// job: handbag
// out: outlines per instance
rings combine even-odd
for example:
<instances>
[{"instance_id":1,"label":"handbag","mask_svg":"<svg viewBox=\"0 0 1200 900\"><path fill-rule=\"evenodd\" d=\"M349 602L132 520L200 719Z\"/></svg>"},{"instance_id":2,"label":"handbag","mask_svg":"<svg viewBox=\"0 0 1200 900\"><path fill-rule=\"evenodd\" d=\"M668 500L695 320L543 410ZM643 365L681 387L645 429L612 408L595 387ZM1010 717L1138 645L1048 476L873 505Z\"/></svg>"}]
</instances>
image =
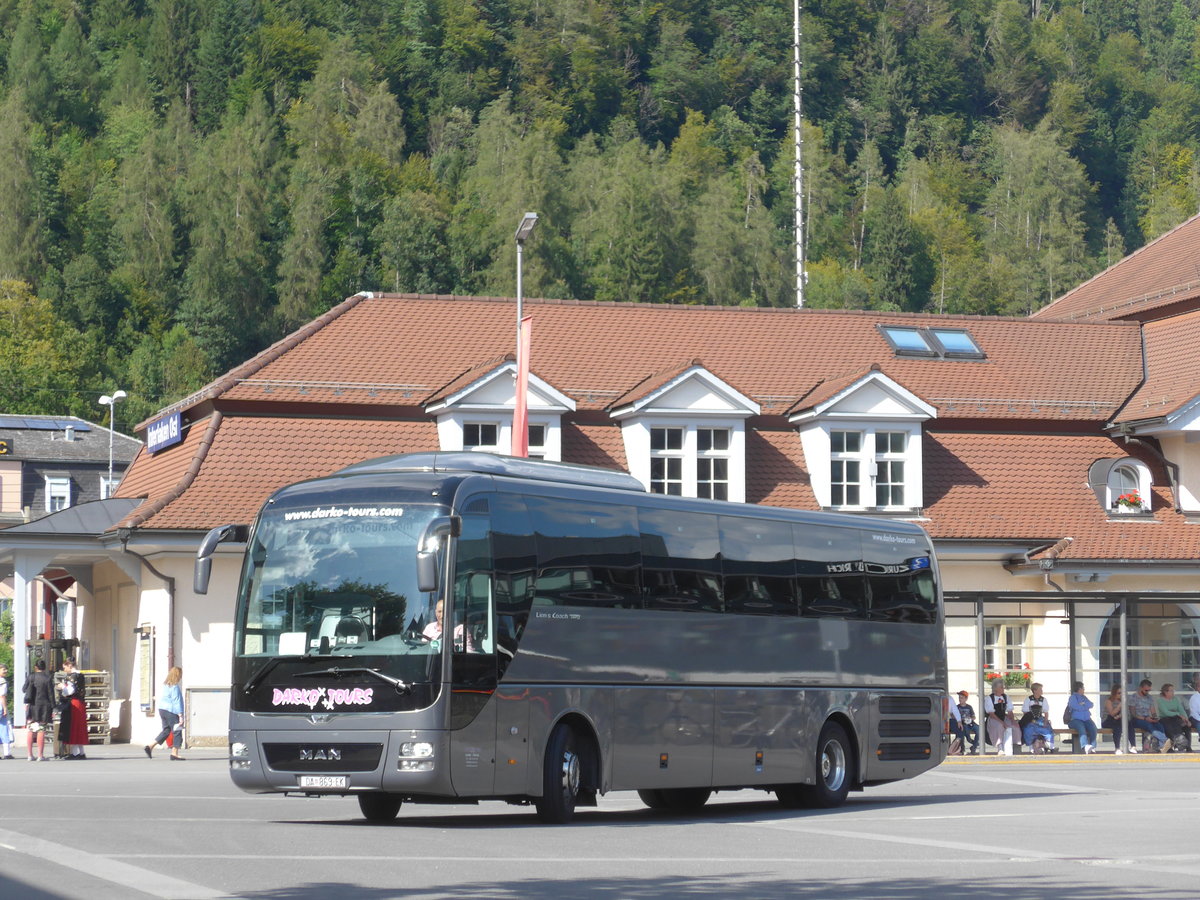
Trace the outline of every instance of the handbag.
<instances>
[{"instance_id":1,"label":"handbag","mask_svg":"<svg viewBox=\"0 0 1200 900\"><path fill-rule=\"evenodd\" d=\"M1064 711L1063 718L1063 724L1069 726L1072 720L1071 713L1069 709Z\"/></svg>"},{"instance_id":2,"label":"handbag","mask_svg":"<svg viewBox=\"0 0 1200 900\"><path fill-rule=\"evenodd\" d=\"M35 686L33 685L31 677L27 675L24 684L24 702L27 704L33 704L36 698L36 693Z\"/></svg>"}]
</instances>

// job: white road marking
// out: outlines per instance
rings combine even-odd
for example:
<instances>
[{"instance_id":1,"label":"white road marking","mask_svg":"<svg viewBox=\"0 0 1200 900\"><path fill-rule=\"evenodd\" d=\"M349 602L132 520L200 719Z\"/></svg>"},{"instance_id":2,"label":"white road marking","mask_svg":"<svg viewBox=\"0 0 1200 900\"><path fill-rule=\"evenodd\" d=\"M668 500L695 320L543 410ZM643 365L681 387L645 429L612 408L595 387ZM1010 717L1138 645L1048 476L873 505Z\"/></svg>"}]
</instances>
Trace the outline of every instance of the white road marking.
<instances>
[{"instance_id":1,"label":"white road marking","mask_svg":"<svg viewBox=\"0 0 1200 900\"><path fill-rule=\"evenodd\" d=\"M215 900L226 897L225 893L123 862L106 856L94 854L72 847L64 854L62 844L10 831L0 830L0 842L14 852L42 859L78 872L165 900Z\"/></svg>"}]
</instances>

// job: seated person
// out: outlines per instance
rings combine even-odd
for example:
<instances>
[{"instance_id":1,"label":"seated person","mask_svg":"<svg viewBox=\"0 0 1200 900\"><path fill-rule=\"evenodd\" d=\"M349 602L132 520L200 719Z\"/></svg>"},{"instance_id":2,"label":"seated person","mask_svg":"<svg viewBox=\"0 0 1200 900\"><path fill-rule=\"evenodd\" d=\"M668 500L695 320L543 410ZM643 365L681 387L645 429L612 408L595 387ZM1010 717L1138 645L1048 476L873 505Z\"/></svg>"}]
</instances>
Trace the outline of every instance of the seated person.
<instances>
[{"instance_id":1,"label":"seated person","mask_svg":"<svg viewBox=\"0 0 1200 900\"><path fill-rule=\"evenodd\" d=\"M439 640L442 636L443 630L444 608L443 601L439 599L436 604L435 611L435 620L426 626L422 634L428 641ZM464 635L464 626L460 624L454 628L454 636L457 643ZM466 637L466 652L475 652L475 648L469 633Z\"/></svg>"},{"instance_id":2,"label":"seated person","mask_svg":"<svg viewBox=\"0 0 1200 900\"><path fill-rule=\"evenodd\" d=\"M948 755L961 755L964 751L964 743L961 716L957 706L952 703L948 706L950 715L947 723L952 737L948 750Z\"/></svg>"},{"instance_id":3,"label":"seated person","mask_svg":"<svg viewBox=\"0 0 1200 900\"><path fill-rule=\"evenodd\" d=\"M979 752L979 730L974 709L967 701L969 697L969 691L963 690L958 692L958 699L957 708L959 715L961 734L963 741L963 754L967 754L967 743L969 740L970 753L976 756Z\"/></svg>"},{"instance_id":4,"label":"seated person","mask_svg":"<svg viewBox=\"0 0 1200 900\"><path fill-rule=\"evenodd\" d=\"M1158 720L1155 699L1149 694L1153 683L1148 679L1143 679L1139 684L1139 689L1128 700L1131 726L1144 731L1148 736L1146 749L1155 749L1152 742L1157 741L1160 749L1164 752L1169 749L1165 732Z\"/></svg>"},{"instance_id":5,"label":"seated person","mask_svg":"<svg viewBox=\"0 0 1200 900\"><path fill-rule=\"evenodd\" d=\"M1031 686L1031 694L1023 703L1023 715L1020 721L1024 742L1033 753L1046 752L1055 753L1053 728L1050 722L1048 701L1043 694L1043 684L1034 682Z\"/></svg>"},{"instance_id":6,"label":"seated person","mask_svg":"<svg viewBox=\"0 0 1200 900\"><path fill-rule=\"evenodd\" d=\"M1193 693L1189 700L1189 718L1193 727L1200 733L1200 674L1196 674L1193 679Z\"/></svg>"},{"instance_id":7,"label":"seated person","mask_svg":"<svg viewBox=\"0 0 1200 900\"><path fill-rule=\"evenodd\" d=\"M1177 750L1182 751L1190 749L1190 722L1182 700L1176 697L1173 683L1166 683L1161 687L1160 696L1156 701L1156 713L1168 739L1163 751Z\"/></svg>"},{"instance_id":8,"label":"seated person","mask_svg":"<svg viewBox=\"0 0 1200 900\"><path fill-rule=\"evenodd\" d=\"M1113 684L1110 689L1110 694L1104 700L1101 727L1110 729L1116 755L1124 752L1121 746L1121 724L1123 715L1122 702L1122 687L1118 684ZM1127 740L1130 753L1137 754L1135 729L1131 721L1127 730Z\"/></svg>"},{"instance_id":9,"label":"seated person","mask_svg":"<svg viewBox=\"0 0 1200 900\"><path fill-rule=\"evenodd\" d=\"M1009 756L1013 754L1014 741L1019 743L1019 730L1012 709L1012 703L1005 693L1005 686L1002 676L992 679L992 693L984 699L984 703L989 741L997 747L997 755Z\"/></svg>"},{"instance_id":10,"label":"seated person","mask_svg":"<svg viewBox=\"0 0 1200 900\"><path fill-rule=\"evenodd\" d=\"M1084 753L1090 754L1096 751L1097 728L1092 719L1091 711L1094 705L1085 693L1085 686L1083 682L1075 681L1072 693L1069 697L1063 719L1076 734L1077 749L1080 745Z\"/></svg>"}]
</instances>

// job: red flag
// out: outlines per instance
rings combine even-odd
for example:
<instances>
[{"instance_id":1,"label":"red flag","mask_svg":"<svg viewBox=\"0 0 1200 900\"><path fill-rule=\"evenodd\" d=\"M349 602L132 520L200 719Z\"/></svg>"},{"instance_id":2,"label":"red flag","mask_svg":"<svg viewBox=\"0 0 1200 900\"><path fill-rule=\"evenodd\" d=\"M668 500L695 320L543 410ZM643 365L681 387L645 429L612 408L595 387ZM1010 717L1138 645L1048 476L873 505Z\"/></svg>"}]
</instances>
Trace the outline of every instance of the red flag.
<instances>
[{"instance_id":1,"label":"red flag","mask_svg":"<svg viewBox=\"0 0 1200 900\"><path fill-rule=\"evenodd\" d=\"M527 396L530 364L532 316L525 316L521 318L519 330L518 363L512 434L512 457L528 457L528 419Z\"/></svg>"}]
</instances>

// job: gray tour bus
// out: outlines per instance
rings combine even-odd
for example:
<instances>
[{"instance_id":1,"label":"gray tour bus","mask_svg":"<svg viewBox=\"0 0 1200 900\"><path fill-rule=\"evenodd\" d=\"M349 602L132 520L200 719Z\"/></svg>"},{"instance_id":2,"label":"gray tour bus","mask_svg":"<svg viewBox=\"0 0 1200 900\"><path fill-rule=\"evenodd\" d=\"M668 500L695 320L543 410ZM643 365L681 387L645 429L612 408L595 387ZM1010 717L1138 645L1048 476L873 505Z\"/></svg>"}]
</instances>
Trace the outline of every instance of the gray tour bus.
<instances>
[{"instance_id":1,"label":"gray tour bus","mask_svg":"<svg viewBox=\"0 0 1200 900\"><path fill-rule=\"evenodd\" d=\"M946 754L946 650L938 571L929 536L916 525L898 521L649 494L629 475L615 471L474 453L425 453L376 459L281 489L268 499L251 531L232 525L210 531L197 554L196 590L206 591L213 549L222 539L248 542L236 610L229 742L232 779L246 792L356 796L367 820L391 820L404 802L474 802L483 798L534 804L542 820L560 824L610 790L635 790L652 809L696 810L717 790L759 789L772 792L787 807L839 805L850 791L914 776L939 764Z\"/></svg>"}]
</instances>

